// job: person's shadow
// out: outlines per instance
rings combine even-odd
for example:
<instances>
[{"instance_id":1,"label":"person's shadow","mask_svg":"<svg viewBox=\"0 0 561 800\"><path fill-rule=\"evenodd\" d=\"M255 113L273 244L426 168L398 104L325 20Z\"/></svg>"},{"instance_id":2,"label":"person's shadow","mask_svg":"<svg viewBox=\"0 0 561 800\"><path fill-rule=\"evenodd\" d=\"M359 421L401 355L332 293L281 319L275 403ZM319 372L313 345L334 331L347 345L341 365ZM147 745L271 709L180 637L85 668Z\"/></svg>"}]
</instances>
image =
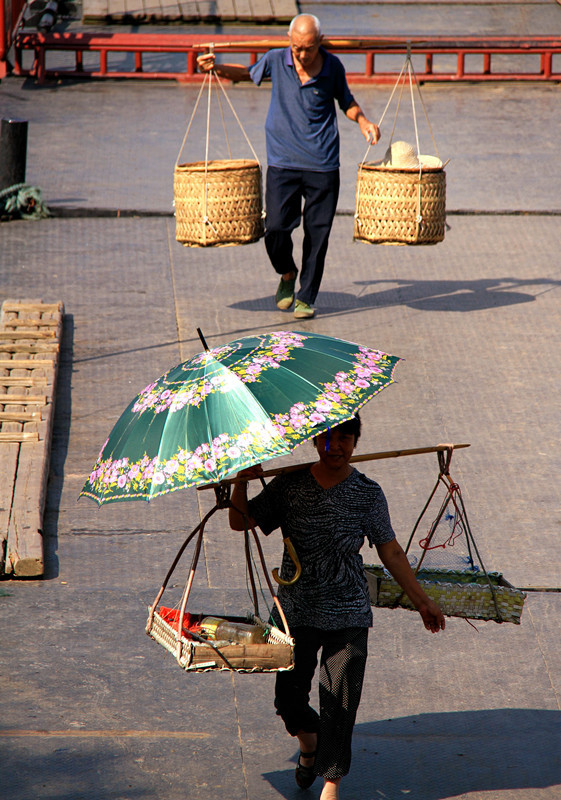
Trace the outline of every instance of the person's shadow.
<instances>
[{"instance_id":1,"label":"person's shadow","mask_svg":"<svg viewBox=\"0 0 561 800\"><path fill-rule=\"evenodd\" d=\"M321 291L318 300L323 315L328 314L347 313L369 309L405 305L419 310L432 311L467 312L533 302L539 294L561 286L561 282L546 278L524 279L506 277L472 280L415 280L411 279L356 281L355 286L360 287L356 293ZM274 301L268 296L234 303L229 307L246 311L261 311L274 308ZM384 288L386 283L392 283L391 288ZM532 291L519 291L526 286Z\"/></svg>"},{"instance_id":2,"label":"person's shadow","mask_svg":"<svg viewBox=\"0 0 561 800\"><path fill-rule=\"evenodd\" d=\"M395 800L409 797L415 800L443 800L478 792L489 792L489 798L497 798L497 792L509 790L537 789L561 785L561 712L556 710L524 709L493 709L487 710L421 714L360 724L355 727L353 742L353 759L350 774L343 780L344 796L370 800ZM264 778L287 800L319 796L323 781L319 778L305 795L295 786L293 769L263 774Z\"/></svg>"}]
</instances>

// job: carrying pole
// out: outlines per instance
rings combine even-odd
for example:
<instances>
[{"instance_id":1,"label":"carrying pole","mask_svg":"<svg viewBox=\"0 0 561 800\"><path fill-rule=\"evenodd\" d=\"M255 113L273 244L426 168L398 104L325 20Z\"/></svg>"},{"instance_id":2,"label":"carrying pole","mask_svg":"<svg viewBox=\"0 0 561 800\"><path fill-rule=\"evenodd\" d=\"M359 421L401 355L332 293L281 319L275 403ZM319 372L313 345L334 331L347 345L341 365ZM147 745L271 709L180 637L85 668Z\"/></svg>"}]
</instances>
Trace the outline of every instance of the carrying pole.
<instances>
[{"instance_id":1,"label":"carrying pole","mask_svg":"<svg viewBox=\"0 0 561 800\"><path fill-rule=\"evenodd\" d=\"M348 463L357 463L375 460L379 460L413 455L447 451L452 448L457 449L470 447L470 443L461 443L459 444L442 444L426 447L409 449L386 451L382 452L357 455L351 457ZM304 463L272 469L264 471L258 478L238 477L224 479L219 483L215 483L207 484L197 487L197 490L204 490L216 487L220 485L230 485L241 481L245 482L249 480L261 479L308 468L313 465L316 461L312 461Z\"/></svg>"}]
</instances>

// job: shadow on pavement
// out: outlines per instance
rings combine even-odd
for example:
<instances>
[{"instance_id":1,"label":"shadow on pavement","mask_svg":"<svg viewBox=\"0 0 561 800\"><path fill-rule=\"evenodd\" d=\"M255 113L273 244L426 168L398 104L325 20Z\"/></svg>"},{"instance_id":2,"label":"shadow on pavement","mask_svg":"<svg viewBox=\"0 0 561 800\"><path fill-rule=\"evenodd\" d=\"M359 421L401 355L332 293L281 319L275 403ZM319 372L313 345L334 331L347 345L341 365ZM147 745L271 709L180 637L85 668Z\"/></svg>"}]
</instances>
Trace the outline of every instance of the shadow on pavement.
<instances>
[{"instance_id":1,"label":"shadow on pavement","mask_svg":"<svg viewBox=\"0 0 561 800\"><path fill-rule=\"evenodd\" d=\"M58 536L58 521L64 477L64 469L68 451L71 419L72 415L72 384L74 329L74 315L65 313L64 320L55 401L55 413L51 447L51 456L43 525L45 568L45 580L58 576L59 568L57 552Z\"/></svg>"},{"instance_id":2,"label":"shadow on pavement","mask_svg":"<svg viewBox=\"0 0 561 800\"><path fill-rule=\"evenodd\" d=\"M443 800L478 792L557 786L561 781L561 712L554 710L524 709L493 709L487 710L424 714L364 723L356 726L353 742L353 762L350 774L344 781L345 797L357 796L364 800L392 800L409 796L418 800ZM265 774L264 778L287 800L297 796L292 771L284 770Z\"/></svg>"},{"instance_id":3,"label":"shadow on pavement","mask_svg":"<svg viewBox=\"0 0 561 800\"><path fill-rule=\"evenodd\" d=\"M367 291L369 287L383 287L383 283L392 283L392 288L356 294L337 292L321 291L318 300L323 315L327 313L404 305L420 310L432 311L467 312L531 302L537 297L534 293L518 291L524 286L546 287L545 291L561 286L561 281L555 281L547 278L522 280L511 278L497 278L499 279L434 281L426 280L384 280L360 281L355 284ZM246 311L260 311L273 307L272 297L267 297L243 301L228 307Z\"/></svg>"},{"instance_id":4,"label":"shadow on pavement","mask_svg":"<svg viewBox=\"0 0 561 800\"><path fill-rule=\"evenodd\" d=\"M106 800L138 800L142 798L154 798L150 788L144 789L134 788L127 776L127 752L120 742L111 741L109 744L95 738L84 746L80 740L74 741L63 738L59 740L48 738L43 742L34 737L30 739L21 736L9 749L11 769L4 785L6 793L2 795L5 800L28 800L51 797L57 800L93 800L99 798Z\"/></svg>"}]
</instances>

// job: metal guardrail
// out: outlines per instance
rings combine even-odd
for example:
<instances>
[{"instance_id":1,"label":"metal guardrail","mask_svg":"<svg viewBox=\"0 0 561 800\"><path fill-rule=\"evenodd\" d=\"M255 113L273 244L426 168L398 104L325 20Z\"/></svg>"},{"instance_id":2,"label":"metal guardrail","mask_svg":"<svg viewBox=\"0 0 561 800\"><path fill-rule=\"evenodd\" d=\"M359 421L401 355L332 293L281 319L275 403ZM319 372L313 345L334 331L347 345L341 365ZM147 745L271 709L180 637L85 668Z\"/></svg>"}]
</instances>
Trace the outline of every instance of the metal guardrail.
<instances>
[{"instance_id":1,"label":"metal guardrail","mask_svg":"<svg viewBox=\"0 0 561 800\"><path fill-rule=\"evenodd\" d=\"M511 37L410 37L382 37L327 37L326 44L333 53L363 57L363 65L360 71L347 70L349 82L357 84L381 84L394 82L402 65L395 60L395 69L380 69L379 61L388 56L405 55L410 45L418 80L422 82L535 81L561 81L561 36ZM196 56L209 45L209 35L112 33L57 33L19 32L14 41L14 74L36 78L40 82L50 79L73 78L114 78L173 79L188 83L198 83L203 77L196 71ZM223 54L244 54L247 62L253 64L262 53L273 47L284 47L287 41L285 36L250 39L246 36L215 35L212 40L216 50ZM51 66L46 59L56 52L73 54L66 65ZM185 58L169 58L164 70L158 67L158 59L145 58L154 55L181 56ZM27 51L33 51L33 64L25 66L22 59ZM495 69L496 63L500 58L501 64Z\"/></svg>"},{"instance_id":2,"label":"metal guardrail","mask_svg":"<svg viewBox=\"0 0 561 800\"><path fill-rule=\"evenodd\" d=\"M0 80L5 77L8 71L8 54L15 38L15 33L18 27L26 4L26 0L0 0Z\"/></svg>"}]
</instances>

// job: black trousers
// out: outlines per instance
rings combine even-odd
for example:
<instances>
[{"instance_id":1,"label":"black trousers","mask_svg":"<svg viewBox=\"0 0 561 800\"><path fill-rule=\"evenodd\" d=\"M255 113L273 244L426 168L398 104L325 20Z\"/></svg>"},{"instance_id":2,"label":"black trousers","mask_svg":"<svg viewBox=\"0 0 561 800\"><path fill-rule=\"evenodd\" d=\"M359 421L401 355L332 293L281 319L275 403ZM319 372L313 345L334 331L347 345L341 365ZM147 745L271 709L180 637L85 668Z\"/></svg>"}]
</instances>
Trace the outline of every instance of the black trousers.
<instances>
[{"instance_id":1,"label":"black trousers","mask_svg":"<svg viewBox=\"0 0 561 800\"><path fill-rule=\"evenodd\" d=\"M302 259L300 274L300 288L296 295L297 299L310 305L314 302L319 291L324 269L329 237L337 205L340 183L339 170L324 172L285 169L271 166L267 169L266 184L266 199L265 246L271 262L277 273L298 272L293 256L292 233L302 219L304 233Z\"/></svg>"},{"instance_id":2,"label":"black trousers","mask_svg":"<svg viewBox=\"0 0 561 800\"><path fill-rule=\"evenodd\" d=\"M289 733L294 736L300 731L318 734L318 745L315 766L316 774L333 781L347 774L350 768L352 734L361 695L367 655L368 628L350 628L332 631L326 631L311 627L290 628L295 641L294 670L276 673L275 706ZM319 687L320 715L309 704L311 685L321 648Z\"/></svg>"}]
</instances>

